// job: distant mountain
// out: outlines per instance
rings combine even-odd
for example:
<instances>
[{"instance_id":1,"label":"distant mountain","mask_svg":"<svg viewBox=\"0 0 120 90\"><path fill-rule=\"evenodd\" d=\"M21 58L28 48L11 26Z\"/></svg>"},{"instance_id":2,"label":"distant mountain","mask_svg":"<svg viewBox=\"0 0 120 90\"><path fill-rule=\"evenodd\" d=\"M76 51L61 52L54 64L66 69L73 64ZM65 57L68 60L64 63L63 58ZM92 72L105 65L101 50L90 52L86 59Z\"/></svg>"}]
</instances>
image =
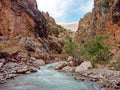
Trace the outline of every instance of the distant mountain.
<instances>
[{"instance_id":1,"label":"distant mountain","mask_svg":"<svg viewBox=\"0 0 120 90\"><path fill-rule=\"evenodd\" d=\"M78 22L66 23L60 23L58 22L57 24L62 26L63 27L68 30L75 31L77 31L78 27Z\"/></svg>"}]
</instances>

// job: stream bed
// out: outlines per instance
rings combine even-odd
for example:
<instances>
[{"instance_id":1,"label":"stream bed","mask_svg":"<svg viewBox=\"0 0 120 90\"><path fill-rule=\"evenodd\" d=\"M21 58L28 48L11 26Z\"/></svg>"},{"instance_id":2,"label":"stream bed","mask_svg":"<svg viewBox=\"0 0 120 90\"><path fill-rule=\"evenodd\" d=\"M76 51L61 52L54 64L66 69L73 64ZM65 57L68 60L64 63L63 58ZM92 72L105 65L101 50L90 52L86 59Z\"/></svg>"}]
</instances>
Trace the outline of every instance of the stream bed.
<instances>
[{"instance_id":1,"label":"stream bed","mask_svg":"<svg viewBox=\"0 0 120 90\"><path fill-rule=\"evenodd\" d=\"M99 85L91 82L86 82L80 81L82 82L74 80L74 75L72 74L67 74L59 72L54 70L48 69L48 67L56 65L56 63L51 63L53 64L49 64L45 66L42 66L40 70L36 73L26 75L22 75L12 80L8 80L8 82L4 84L0 85L0 90L111 90L113 89L105 89L103 88L101 89Z\"/></svg>"}]
</instances>

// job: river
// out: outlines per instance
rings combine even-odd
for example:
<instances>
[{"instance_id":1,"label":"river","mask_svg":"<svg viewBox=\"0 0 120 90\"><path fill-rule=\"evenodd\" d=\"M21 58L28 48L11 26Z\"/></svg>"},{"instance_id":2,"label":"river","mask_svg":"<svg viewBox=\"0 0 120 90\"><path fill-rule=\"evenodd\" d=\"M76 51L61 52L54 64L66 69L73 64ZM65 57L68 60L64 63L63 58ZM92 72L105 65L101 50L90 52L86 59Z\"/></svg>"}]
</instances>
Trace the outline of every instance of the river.
<instances>
[{"instance_id":1,"label":"river","mask_svg":"<svg viewBox=\"0 0 120 90\"><path fill-rule=\"evenodd\" d=\"M105 89L100 89L100 86L96 84L94 84L91 82L82 82L74 80L74 76L71 74L67 74L59 72L54 70L48 69L48 67L56 65L56 63L52 63L54 64L49 64L45 66L42 66L40 70L36 73L26 75L22 75L12 80L8 80L8 82L6 84L0 85L0 90L107 90Z\"/></svg>"}]
</instances>

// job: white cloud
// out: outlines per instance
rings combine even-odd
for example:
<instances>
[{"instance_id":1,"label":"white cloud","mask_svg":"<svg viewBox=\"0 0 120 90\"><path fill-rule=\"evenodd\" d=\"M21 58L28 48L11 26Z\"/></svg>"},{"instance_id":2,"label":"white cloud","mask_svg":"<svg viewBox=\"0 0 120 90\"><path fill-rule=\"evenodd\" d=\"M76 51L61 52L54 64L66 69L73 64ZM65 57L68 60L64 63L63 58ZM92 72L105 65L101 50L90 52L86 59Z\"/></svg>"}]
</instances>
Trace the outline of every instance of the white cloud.
<instances>
[{"instance_id":1,"label":"white cloud","mask_svg":"<svg viewBox=\"0 0 120 90\"><path fill-rule=\"evenodd\" d=\"M82 3L80 6L78 11L84 13L86 13L92 11L94 3L94 0L90 0L85 3Z\"/></svg>"},{"instance_id":2,"label":"white cloud","mask_svg":"<svg viewBox=\"0 0 120 90\"><path fill-rule=\"evenodd\" d=\"M38 7L41 11L48 12L49 12L49 13L54 19L55 17L55 20L64 22L68 21L66 20L70 14L71 13L81 14L80 13L80 12L85 13L91 11L91 9L93 6L93 0L85 0L87 1L86 4L84 0L77 0L79 1L75 0L37 0L38 6Z\"/></svg>"},{"instance_id":3,"label":"white cloud","mask_svg":"<svg viewBox=\"0 0 120 90\"><path fill-rule=\"evenodd\" d=\"M42 11L49 12L49 14L58 20L59 19L64 20L66 15L68 11L68 10L72 4L72 1L74 0L37 0L38 4L38 8Z\"/></svg>"}]
</instances>

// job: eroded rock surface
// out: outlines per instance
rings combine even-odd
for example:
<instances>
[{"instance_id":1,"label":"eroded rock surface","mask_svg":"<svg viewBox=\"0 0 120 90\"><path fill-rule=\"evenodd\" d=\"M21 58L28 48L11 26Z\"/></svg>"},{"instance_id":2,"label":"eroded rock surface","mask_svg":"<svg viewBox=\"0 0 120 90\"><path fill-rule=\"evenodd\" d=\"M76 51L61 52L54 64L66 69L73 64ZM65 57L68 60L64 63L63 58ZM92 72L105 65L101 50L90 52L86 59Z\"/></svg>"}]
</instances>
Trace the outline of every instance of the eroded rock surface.
<instances>
[{"instance_id":1,"label":"eroded rock surface","mask_svg":"<svg viewBox=\"0 0 120 90\"><path fill-rule=\"evenodd\" d=\"M61 44L56 40L49 36L46 23L46 19L43 14L43 13L38 10L36 0L0 0L0 52L1 50L0 55L0 83L4 83L4 82L10 74L11 78L12 77L11 75L16 76L13 74L24 74L34 72L38 71L37 70L35 67L39 68L39 66L44 65L45 65L48 60L50 62L49 54L50 54L57 49L55 48L61 48ZM36 59L43 59L43 61L39 62ZM35 59L35 61L33 61L32 62L31 57L34 57Z\"/></svg>"},{"instance_id":2,"label":"eroded rock surface","mask_svg":"<svg viewBox=\"0 0 120 90\"><path fill-rule=\"evenodd\" d=\"M112 88L119 89L120 89L120 71L114 71L103 68L104 69L93 69L79 72L79 74L77 74L76 78L75 76L75 79L85 81L89 81L89 80L93 82L96 82L102 85L102 87Z\"/></svg>"},{"instance_id":3,"label":"eroded rock surface","mask_svg":"<svg viewBox=\"0 0 120 90\"><path fill-rule=\"evenodd\" d=\"M93 37L98 34L106 34L104 35L109 34L110 36L110 42L114 43L114 42L119 40L120 38L120 6L119 8L120 4L120 1L118 0L94 0L94 8L92 12L87 14L84 18L80 20L79 25L79 26L78 30L76 34L77 34L76 39L81 42L82 42L86 41L88 37Z\"/></svg>"}]
</instances>

